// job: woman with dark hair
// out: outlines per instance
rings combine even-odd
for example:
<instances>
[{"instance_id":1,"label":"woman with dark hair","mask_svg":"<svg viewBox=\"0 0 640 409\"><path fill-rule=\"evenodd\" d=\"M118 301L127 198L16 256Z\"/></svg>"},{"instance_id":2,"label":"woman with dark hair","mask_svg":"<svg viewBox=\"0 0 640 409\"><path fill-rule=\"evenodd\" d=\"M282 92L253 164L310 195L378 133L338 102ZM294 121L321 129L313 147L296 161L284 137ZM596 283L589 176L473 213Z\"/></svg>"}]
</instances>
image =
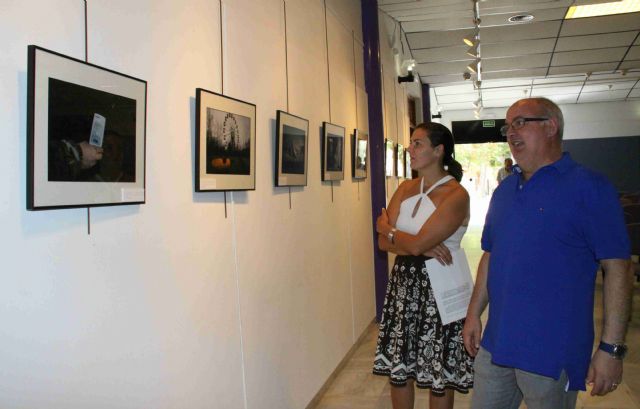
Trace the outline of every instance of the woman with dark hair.
<instances>
[{"instance_id":1,"label":"woman with dark hair","mask_svg":"<svg viewBox=\"0 0 640 409\"><path fill-rule=\"evenodd\" d=\"M469 220L469 194L459 183L462 177L462 167L454 158L454 139L449 129L439 123L425 123L417 126L411 137L408 152L411 158L411 167L418 172L419 177L402 183L392 197L387 209L383 209L377 221L378 243L380 249L397 254L387 289L380 327L373 372L390 378L393 409L412 409L414 404L414 382L418 388L431 389L429 409L453 408L454 390L465 393L473 386L473 361L465 349L461 333L464 320L442 325L425 265L426 259L435 258L442 264L451 264L451 251L458 249Z\"/></svg>"}]
</instances>

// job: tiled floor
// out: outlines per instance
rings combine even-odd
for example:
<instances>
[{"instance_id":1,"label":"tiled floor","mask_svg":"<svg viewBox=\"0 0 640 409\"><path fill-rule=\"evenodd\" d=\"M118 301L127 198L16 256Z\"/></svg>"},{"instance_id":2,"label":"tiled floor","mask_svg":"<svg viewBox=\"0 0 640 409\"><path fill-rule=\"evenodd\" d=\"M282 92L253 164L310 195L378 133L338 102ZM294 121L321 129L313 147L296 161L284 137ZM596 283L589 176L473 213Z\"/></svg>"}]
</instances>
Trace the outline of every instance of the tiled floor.
<instances>
[{"instance_id":1,"label":"tiled floor","mask_svg":"<svg viewBox=\"0 0 640 409\"><path fill-rule=\"evenodd\" d=\"M386 378L373 375L371 371L376 342L377 330L376 324L372 324L368 329L359 346L341 371L337 375L324 394L315 409L391 409L390 396L390 387ZM631 349L624 363L624 378L623 382L616 391L604 397L592 397L587 393L580 393L578 398L577 409L640 409L640 286L637 282L634 289L634 310L627 337L627 343ZM428 391L417 390L415 408L423 409L428 408ZM470 395L456 393L455 408L469 408L470 402ZM596 334L599 334L602 316L602 308L598 306L595 313L597 329ZM601 305L602 286L598 281L596 295L596 305ZM474 251L468 252L468 257L472 259ZM520 408L527 408L524 404Z\"/></svg>"}]
</instances>

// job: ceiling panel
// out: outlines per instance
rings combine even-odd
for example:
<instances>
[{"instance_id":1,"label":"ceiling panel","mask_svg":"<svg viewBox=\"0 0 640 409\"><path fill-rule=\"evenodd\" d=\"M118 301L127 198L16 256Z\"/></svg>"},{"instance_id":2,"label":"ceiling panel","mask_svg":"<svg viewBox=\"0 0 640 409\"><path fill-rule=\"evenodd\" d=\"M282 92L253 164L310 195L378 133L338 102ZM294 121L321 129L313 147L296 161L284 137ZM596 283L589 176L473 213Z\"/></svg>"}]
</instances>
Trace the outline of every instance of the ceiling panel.
<instances>
[{"instance_id":1,"label":"ceiling panel","mask_svg":"<svg viewBox=\"0 0 640 409\"><path fill-rule=\"evenodd\" d=\"M601 64L596 64L574 65L568 66L550 67L549 74L563 74L580 72L589 73L587 72L606 71L612 71L616 69L618 63L605 63Z\"/></svg>"},{"instance_id":2,"label":"ceiling panel","mask_svg":"<svg viewBox=\"0 0 640 409\"><path fill-rule=\"evenodd\" d=\"M613 81L597 83L588 83L583 86L582 92L599 92L612 90L616 91L621 90L629 90L633 88L637 81L630 80L632 81Z\"/></svg>"},{"instance_id":3,"label":"ceiling panel","mask_svg":"<svg viewBox=\"0 0 640 409\"><path fill-rule=\"evenodd\" d=\"M412 49L452 46L458 46L463 43L463 38L464 38L473 34L473 29L467 29L465 30L441 31L432 31L416 33L407 33L407 42Z\"/></svg>"},{"instance_id":4,"label":"ceiling panel","mask_svg":"<svg viewBox=\"0 0 640 409\"><path fill-rule=\"evenodd\" d=\"M483 58L493 58L507 56L514 56L545 53L550 53L554 51L555 38L549 38L545 39L522 40L516 41L507 41L499 43L487 44L481 44L481 54ZM464 52L469 48L465 46Z\"/></svg>"},{"instance_id":5,"label":"ceiling panel","mask_svg":"<svg viewBox=\"0 0 640 409\"><path fill-rule=\"evenodd\" d=\"M640 69L640 60L635 60L633 61L625 61L620 64L619 69L623 70L624 69L628 69L626 70L633 69Z\"/></svg>"},{"instance_id":6,"label":"ceiling panel","mask_svg":"<svg viewBox=\"0 0 640 409\"><path fill-rule=\"evenodd\" d=\"M539 54L524 56L487 59L482 58L482 66L483 72L500 71L507 70L520 69L543 68L548 67L552 54Z\"/></svg>"},{"instance_id":7,"label":"ceiling panel","mask_svg":"<svg viewBox=\"0 0 640 409\"><path fill-rule=\"evenodd\" d=\"M537 78L533 79L533 84L547 84L575 82L583 82L587 76L583 75L556 75L554 76L550 76L546 78Z\"/></svg>"},{"instance_id":8,"label":"ceiling panel","mask_svg":"<svg viewBox=\"0 0 640 409\"><path fill-rule=\"evenodd\" d=\"M453 73L459 73L459 78L462 78L462 73L467 69L465 68L469 65L469 61L452 61L454 62L425 63L417 64L415 69L422 75L428 76L437 75L445 75Z\"/></svg>"},{"instance_id":9,"label":"ceiling panel","mask_svg":"<svg viewBox=\"0 0 640 409\"><path fill-rule=\"evenodd\" d=\"M632 60L640 60L640 46L634 46L629 49L629 51L625 57L625 60L629 61Z\"/></svg>"},{"instance_id":10,"label":"ceiling panel","mask_svg":"<svg viewBox=\"0 0 640 409\"><path fill-rule=\"evenodd\" d=\"M525 69L506 71L483 72L483 80L495 79L514 78L530 77L539 76L544 76L548 68L534 68L532 69Z\"/></svg>"},{"instance_id":11,"label":"ceiling panel","mask_svg":"<svg viewBox=\"0 0 640 409\"><path fill-rule=\"evenodd\" d=\"M559 37L555 50L558 52L564 51L601 48L623 46L629 46L635 38L637 33L633 31L603 34L584 35L567 37Z\"/></svg>"},{"instance_id":12,"label":"ceiling panel","mask_svg":"<svg viewBox=\"0 0 640 409\"><path fill-rule=\"evenodd\" d=\"M441 47L415 50L413 53L413 57L417 63L428 63L449 61L462 60L472 60L472 57L466 54L469 47L465 45L454 47Z\"/></svg>"},{"instance_id":13,"label":"ceiling panel","mask_svg":"<svg viewBox=\"0 0 640 409\"><path fill-rule=\"evenodd\" d=\"M611 91L583 93L582 92L579 98L579 102L596 102L603 101L624 100L628 94L628 90L623 90L615 91Z\"/></svg>"},{"instance_id":14,"label":"ceiling panel","mask_svg":"<svg viewBox=\"0 0 640 409\"><path fill-rule=\"evenodd\" d=\"M582 85L572 86L545 86L540 85L532 87L531 96L545 96L569 94L577 94L581 92Z\"/></svg>"},{"instance_id":15,"label":"ceiling panel","mask_svg":"<svg viewBox=\"0 0 640 409\"><path fill-rule=\"evenodd\" d=\"M500 14L481 15L481 27L488 27L502 25L511 25L524 24L522 23L513 23L508 21L509 18L516 15L529 14L534 17L534 22L550 21L555 20L561 20L566 13L566 7L561 8L534 10L536 4L532 4L528 7L514 8L510 10L500 10Z\"/></svg>"},{"instance_id":16,"label":"ceiling panel","mask_svg":"<svg viewBox=\"0 0 640 409\"><path fill-rule=\"evenodd\" d=\"M615 47L613 48L609 48L594 50L582 50L576 51L556 52L553 57L551 65L554 66L575 65L608 62L616 62L621 60L628 49L628 47Z\"/></svg>"},{"instance_id":17,"label":"ceiling panel","mask_svg":"<svg viewBox=\"0 0 640 409\"><path fill-rule=\"evenodd\" d=\"M558 32L561 22L559 21L548 21L536 23L502 26L485 28L481 26L480 31L480 37L482 42L493 43L497 43L507 39L510 41L531 39L548 38L555 38Z\"/></svg>"},{"instance_id":18,"label":"ceiling panel","mask_svg":"<svg viewBox=\"0 0 640 409\"><path fill-rule=\"evenodd\" d=\"M640 13L630 13L626 14L607 16L565 20L560 33L561 36L571 36L591 34L636 30L640 30Z\"/></svg>"},{"instance_id":19,"label":"ceiling panel","mask_svg":"<svg viewBox=\"0 0 640 409\"><path fill-rule=\"evenodd\" d=\"M469 103L474 101L478 99L478 93L457 93L459 94L439 95L438 98L438 102L442 104L452 103L465 102Z\"/></svg>"},{"instance_id":20,"label":"ceiling panel","mask_svg":"<svg viewBox=\"0 0 640 409\"><path fill-rule=\"evenodd\" d=\"M635 87L631 92L630 91L629 97L639 98L640 96L640 88Z\"/></svg>"},{"instance_id":21,"label":"ceiling panel","mask_svg":"<svg viewBox=\"0 0 640 409\"><path fill-rule=\"evenodd\" d=\"M498 80L484 80L482 84L482 88L486 90L490 90L493 88L505 88L517 86L528 86L532 84L531 79L519 79L505 80L502 79Z\"/></svg>"},{"instance_id":22,"label":"ceiling panel","mask_svg":"<svg viewBox=\"0 0 640 409\"><path fill-rule=\"evenodd\" d=\"M475 92L472 84L468 82L462 85L446 86L438 87L432 89L437 96L444 95L455 94L460 93Z\"/></svg>"},{"instance_id":23,"label":"ceiling panel","mask_svg":"<svg viewBox=\"0 0 640 409\"><path fill-rule=\"evenodd\" d=\"M424 15L411 13L411 14L398 20L402 22L402 28L406 33L443 30L470 29L474 28L472 21L473 17L471 13L459 15L453 18L439 18L432 14L428 14Z\"/></svg>"}]
</instances>

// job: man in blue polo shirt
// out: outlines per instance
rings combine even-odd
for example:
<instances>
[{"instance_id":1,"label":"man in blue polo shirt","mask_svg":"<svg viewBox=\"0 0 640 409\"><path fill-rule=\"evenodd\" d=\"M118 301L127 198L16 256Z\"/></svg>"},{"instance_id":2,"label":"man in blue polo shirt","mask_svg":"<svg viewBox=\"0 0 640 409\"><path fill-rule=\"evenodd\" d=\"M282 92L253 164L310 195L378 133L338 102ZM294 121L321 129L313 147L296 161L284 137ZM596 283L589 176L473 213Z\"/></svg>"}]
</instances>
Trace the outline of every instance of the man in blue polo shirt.
<instances>
[{"instance_id":1,"label":"man in blue polo shirt","mask_svg":"<svg viewBox=\"0 0 640 409\"><path fill-rule=\"evenodd\" d=\"M494 192L486 219L482 239L483 255L481 259L463 333L465 345L470 354L475 356L475 380L472 409L517 409L523 399L529 409L575 409L577 390L585 390L585 379L592 387L592 394L603 395L615 389L622 379L622 359L626 351L624 340L629 313L633 282L629 259L630 248L623 217L616 191L605 177L583 167L572 160L568 153L562 153L563 116L558 106L545 98L529 98L517 102L509 108L502 132L506 137L516 164L513 175L506 178ZM593 301L596 273L599 265L603 266L604 321L598 350L591 356L593 341ZM490 304L488 322L481 341L482 326L479 315Z\"/></svg>"}]
</instances>

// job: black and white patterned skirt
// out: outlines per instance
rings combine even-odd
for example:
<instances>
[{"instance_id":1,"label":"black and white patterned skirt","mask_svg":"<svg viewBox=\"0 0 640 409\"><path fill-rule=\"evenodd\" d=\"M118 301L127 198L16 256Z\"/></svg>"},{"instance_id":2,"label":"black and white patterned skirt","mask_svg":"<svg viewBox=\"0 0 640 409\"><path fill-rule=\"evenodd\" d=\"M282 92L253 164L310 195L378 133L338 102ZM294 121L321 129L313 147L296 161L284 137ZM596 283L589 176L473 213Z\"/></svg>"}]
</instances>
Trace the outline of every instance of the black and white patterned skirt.
<instances>
[{"instance_id":1,"label":"black and white patterned skirt","mask_svg":"<svg viewBox=\"0 0 640 409\"><path fill-rule=\"evenodd\" d=\"M422 256L397 256L388 285L383 309L373 370L374 374L388 376L392 385L401 386L405 385L408 379L414 379L417 387L431 389L433 394L442 395L446 389L454 389L465 394L473 385L473 359L465 350L462 335L464 319L446 325L442 325L425 265L426 258Z\"/></svg>"}]
</instances>

